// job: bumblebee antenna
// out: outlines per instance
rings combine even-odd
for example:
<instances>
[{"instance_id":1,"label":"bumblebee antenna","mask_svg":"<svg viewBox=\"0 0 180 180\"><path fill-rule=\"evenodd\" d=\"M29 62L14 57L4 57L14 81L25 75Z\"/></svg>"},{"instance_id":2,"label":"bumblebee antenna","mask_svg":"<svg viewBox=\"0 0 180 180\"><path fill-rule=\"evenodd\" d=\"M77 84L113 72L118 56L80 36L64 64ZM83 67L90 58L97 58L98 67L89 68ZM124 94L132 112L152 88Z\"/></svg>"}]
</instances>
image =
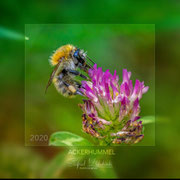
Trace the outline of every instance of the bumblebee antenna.
<instances>
[{"instance_id":1,"label":"bumblebee antenna","mask_svg":"<svg viewBox=\"0 0 180 180\"><path fill-rule=\"evenodd\" d=\"M95 62L87 56L86 56L91 62L95 64Z\"/></svg>"}]
</instances>

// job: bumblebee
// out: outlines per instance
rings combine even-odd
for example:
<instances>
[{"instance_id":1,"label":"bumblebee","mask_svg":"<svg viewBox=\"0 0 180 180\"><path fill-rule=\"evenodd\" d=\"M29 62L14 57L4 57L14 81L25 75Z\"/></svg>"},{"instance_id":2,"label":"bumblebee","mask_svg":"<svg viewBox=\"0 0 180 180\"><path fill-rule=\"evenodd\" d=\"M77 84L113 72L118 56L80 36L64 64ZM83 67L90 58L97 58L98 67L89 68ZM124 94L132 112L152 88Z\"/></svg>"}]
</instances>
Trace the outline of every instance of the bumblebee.
<instances>
[{"instance_id":1,"label":"bumblebee","mask_svg":"<svg viewBox=\"0 0 180 180\"><path fill-rule=\"evenodd\" d=\"M83 50L76 47L70 44L69 44L62 46L56 50L50 58L50 64L55 67L51 74L50 78L46 87L46 92L48 88L51 84L53 82L58 92L64 96L69 97L71 97L75 95L82 95L83 97L83 93L80 91L81 85L80 81L75 80L75 76L79 76L84 79L88 80L88 77L84 75L79 71L78 72L78 68L88 74L88 70L93 67L89 63L88 65L87 59L88 59L93 63L94 63L87 55L87 53Z\"/></svg>"}]
</instances>

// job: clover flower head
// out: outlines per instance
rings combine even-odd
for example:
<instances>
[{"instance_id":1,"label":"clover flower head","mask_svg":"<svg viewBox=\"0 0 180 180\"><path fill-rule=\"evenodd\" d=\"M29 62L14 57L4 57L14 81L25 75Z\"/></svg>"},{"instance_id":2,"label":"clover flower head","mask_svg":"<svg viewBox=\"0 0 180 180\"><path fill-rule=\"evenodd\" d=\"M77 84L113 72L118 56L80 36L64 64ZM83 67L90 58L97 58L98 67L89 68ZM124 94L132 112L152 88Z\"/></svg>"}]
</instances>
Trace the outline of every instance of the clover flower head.
<instances>
[{"instance_id":1,"label":"clover flower head","mask_svg":"<svg viewBox=\"0 0 180 180\"><path fill-rule=\"evenodd\" d=\"M113 75L107 70L103 73L102 69L95 64L92 69L89 70L89 75L92 81L82 81L82 86L81 90L85 95L89 99L84 100L84 104L79 104L83 111L83 117L82 115L83 123L83 131L98 139L100 143L108 145L113 144L134 144L142 140L144 136L142 132L143 128L142 121L138 120L141 118L139 117L140 109L139 100L141 99L143 94L147 92L149 87L144 85L144 81L143 83L136 79L134 87L131 79L130 81L131 73L125 69L123 69L123 80L121 84L119 84L119 78L115 70Z\"/></svg>"}]
</instances>

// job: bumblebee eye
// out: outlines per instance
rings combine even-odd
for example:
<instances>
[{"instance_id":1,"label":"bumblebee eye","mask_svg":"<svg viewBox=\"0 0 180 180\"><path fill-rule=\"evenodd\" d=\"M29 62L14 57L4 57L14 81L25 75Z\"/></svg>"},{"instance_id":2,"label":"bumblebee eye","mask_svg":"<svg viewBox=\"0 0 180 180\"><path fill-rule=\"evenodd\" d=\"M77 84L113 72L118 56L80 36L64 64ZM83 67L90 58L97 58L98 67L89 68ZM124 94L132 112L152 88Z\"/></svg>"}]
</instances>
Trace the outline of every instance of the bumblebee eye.
<instances>
[{"instance_id":1,"label":"bumblebee eye","mask_svg":"<svg viewBox=\"0 0 180 180\"><path fill-rule=\"evenodd\" d=\"M72 55L76 58L79 58L79 49L77 49L74 53L74 55Z\"/></svg>"}]
</instances>

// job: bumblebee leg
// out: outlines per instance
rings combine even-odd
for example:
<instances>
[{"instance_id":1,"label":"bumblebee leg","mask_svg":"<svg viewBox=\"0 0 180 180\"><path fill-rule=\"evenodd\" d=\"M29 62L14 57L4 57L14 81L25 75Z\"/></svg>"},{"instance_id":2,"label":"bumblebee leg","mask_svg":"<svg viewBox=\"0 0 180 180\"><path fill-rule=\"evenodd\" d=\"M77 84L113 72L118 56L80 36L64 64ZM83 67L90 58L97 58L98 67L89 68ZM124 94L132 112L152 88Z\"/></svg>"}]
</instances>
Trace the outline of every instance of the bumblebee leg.
<instances>
[{"instance_id":1,"label":"bumblebee leg","mask_svg":"<svg viewBox=\"0 0 180 180\"><path fill-rule=\"evenodd\" d=\"M90 79L86 76L80 73L79 71L68 69L67 71L72 74L78 76L79 76L85 79L89 80Z\"/></svg>"},{"instance_id":2,"label":"bumblebee leg","mask_svg":"<svg viewBox=\"0 0 180 180\"><path fill-rule=\"evenodd\" d=\"M75 94L79 95L84 96L83 92L79 89L82 88L82 84L78 81L76 80L74 81L76 88L77 86L76 91L74 94L77 95Z\"/></svg>"},{"instance_id":3,"label":"bumblebee leg","mask_svg":"<svg viewBox=\"0 0 180 180\"><path fill-rule=\"evenodd\" d=\"M82 86L80 82L81 81L75 80L74 81L79 89L80 88L82 87Z\"/></svg>"},{"instance_id":4,"label":"bumblebee leg","mask_svg":"<svg viewBox=\"0 0 180 180\"><path fill-rule=\"evenodd\" d=\"M72 92L72 94L76 95L77 94L83 96L85 95L80 91L80 90L75 88L74 86L69 84L64 81L63 82L68 89L68 90Z\"/></svg>"},{"instance_id":5,"label":"bumblebee leg","mask_svg":"<svg viewBox=\"0 0 180 180\"><path fill-rule=\"evenodd\" d=\"M81 91L77 89L75 94L77 94L83 96L85 95L81 92Z\"/></svg>"},{"instance_id":6,"label":"bumblebee leg","mask_svg":"<svg viewBox=\"0 0 180 180\"><path fill-rule=\"evenodd\" d=\"M83 65L84 64L80 63L78 65L80 69L84 71L88 74L89 69L94 68L89 64L87 64L87 63Z\"/></svg>"},{"instance_id":7,"label":"bumblebee leg","mask_svg":"<svg viewBox=\"0 0 180 180\"><path fill-rule=\"evenodd\" d=\"M76 94L83 96L84 96L83 92L80 90L78 89L82 88L82 84L77 81L75 81L76 85L78 88L76 91Z\"/></svg>"}]
</instances>

